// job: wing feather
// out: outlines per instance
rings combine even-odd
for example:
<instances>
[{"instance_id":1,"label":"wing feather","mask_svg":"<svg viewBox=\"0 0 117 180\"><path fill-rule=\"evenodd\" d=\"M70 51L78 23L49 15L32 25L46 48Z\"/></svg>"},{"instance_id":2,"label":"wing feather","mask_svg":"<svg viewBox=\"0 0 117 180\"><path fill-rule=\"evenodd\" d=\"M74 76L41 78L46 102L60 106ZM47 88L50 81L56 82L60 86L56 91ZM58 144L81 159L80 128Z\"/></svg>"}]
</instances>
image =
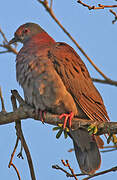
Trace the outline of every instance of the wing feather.
<instances>
[{"instance_id":1,"label":"wing feather","mask_svg":"<svg viewBox=\"0 0 117 180\"><path fill-rule=\"evenodd\" d=\"M90 76L88 71L85 65L81 59L75 51L68 45L64 43L56 43L56 47L55 45L50 51L51 56L50 57L57 72L60 75L63 82L67 90L73 97L75 101L89 118L95 121L109 121L109 118L101 96L96 88L93 83Z\"/></svg>"}]
</instances>

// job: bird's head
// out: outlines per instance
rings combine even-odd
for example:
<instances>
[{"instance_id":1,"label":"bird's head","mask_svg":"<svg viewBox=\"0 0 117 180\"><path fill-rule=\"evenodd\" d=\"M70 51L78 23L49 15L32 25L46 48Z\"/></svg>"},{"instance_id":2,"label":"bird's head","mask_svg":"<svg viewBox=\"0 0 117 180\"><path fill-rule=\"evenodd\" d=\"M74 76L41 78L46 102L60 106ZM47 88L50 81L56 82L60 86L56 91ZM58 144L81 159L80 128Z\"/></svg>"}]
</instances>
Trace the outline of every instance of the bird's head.
<instances>
[{"instance_id":1,"label":"bird's head","mask_svg":"<svg viewBox=\"0 0 117 180\"><path fill-rule=\"evenodd\" d=\"M19 42L24 43L30 39L31 37L44 31L40 26L34 23L28 23L21 25L16 31L14 34L14 38L9 41L9 44L14 44L12 43Z\"/></svg>"}]
</instances>

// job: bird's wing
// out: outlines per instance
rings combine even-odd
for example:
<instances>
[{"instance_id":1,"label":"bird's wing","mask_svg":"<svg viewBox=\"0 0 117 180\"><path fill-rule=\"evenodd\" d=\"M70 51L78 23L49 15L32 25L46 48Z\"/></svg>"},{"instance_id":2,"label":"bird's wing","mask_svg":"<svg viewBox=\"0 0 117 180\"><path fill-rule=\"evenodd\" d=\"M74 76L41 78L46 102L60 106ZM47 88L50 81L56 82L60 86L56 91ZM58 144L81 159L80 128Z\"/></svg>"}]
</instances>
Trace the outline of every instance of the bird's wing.
<instances>
[{"instance_id":1,"label":"bird's wing","mask_svg":"<svg viewBox=\"0 0 117 180\"><path fill-rule=\"evenodd\" d=\"M81 108L89 118L95 121L107 121L110 119L109 118L102 99L98 91L95 87L92 81L87 69L85 65L81 59L78 55L73 49L73 48L68 45L64 43L60 43L58 42L48 53L49 56L52 61L57 72L61 78L68 92L71 94L75 101Z\"/></svg>"}]
</instances>

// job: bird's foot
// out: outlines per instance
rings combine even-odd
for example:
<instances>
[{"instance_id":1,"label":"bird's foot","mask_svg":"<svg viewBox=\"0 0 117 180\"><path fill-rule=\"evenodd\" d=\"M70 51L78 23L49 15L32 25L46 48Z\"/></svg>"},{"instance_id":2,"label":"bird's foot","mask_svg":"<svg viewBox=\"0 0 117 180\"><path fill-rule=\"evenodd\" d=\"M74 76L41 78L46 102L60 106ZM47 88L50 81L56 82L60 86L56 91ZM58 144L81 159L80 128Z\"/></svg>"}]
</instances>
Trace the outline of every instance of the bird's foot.
<instances>
[{"instance_id":1,"label":"bird's foot","mask_svg":"<svg viewBox=\"0 0 117 180\"><path fill-rule=\"evenodd\" d=\"M44 124L45 114L46 116L46 111L38 109L38 110L35 111L35 118L37 121L40 117L42 123Z\"/></svg>"},{"instance_id":2,"label":"bird's foot","mask_svg":"<svg viewBox=\"0 0 117 180\"><path fill-rule=\"evenodd\" d=\"M69 114L64 113L59 116L59 119L62 119L64 116L65 119L64 120L63 129L67 128L66 127L68 119L69 121L69 127L71 127L72 123L71 122L74 115L74 113L72 112Z\"/></svg>"},{"instance_id":3,"label":"bird's foot","mask_svg":"<svg viewBox=\"0 0 117 180\"><path fill-rule=\"evenodd\" d=\"M109 144L111 140L114 144L115 145L117 145L117 139L116 134L109 134L109 138L108 136L107 141L108 145Z\"/></svg>"},{"instance_id":4,"label":"bird's foot","mask_svg":"<svg viewBox=\"0 0 117 180\"><path fill-rule=\"evenodd\" d=\"M44 125L45 114L46 116L46 111L44 111L40 110L39 113L40 113L41 121Z\"/></svg>"},{"instance_id":5,"label":"bird's foot","mask_svg":"<svg viewBox=\"0 0 117 180\"><path fill-rule=\"evenodd\" d=\"M88 127L88 131L90 135L94 135L98 132L98 128L96 123L97 122L93 123Z\"/></svg>"}]
</instances>

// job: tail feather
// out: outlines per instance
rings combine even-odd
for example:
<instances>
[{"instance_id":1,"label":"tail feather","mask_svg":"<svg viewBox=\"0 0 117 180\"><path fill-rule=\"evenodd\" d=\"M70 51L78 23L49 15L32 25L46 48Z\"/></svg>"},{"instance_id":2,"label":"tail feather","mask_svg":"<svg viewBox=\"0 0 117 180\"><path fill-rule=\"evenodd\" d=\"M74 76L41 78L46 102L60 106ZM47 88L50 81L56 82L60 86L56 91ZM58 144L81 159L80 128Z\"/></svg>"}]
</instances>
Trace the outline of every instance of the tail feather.
<instances>
[{"instance_id":1,"label":"tail feather","mask_svg":"<svg viewBox=\"0 0 117 180\"><path fill-rule=\"evenodd\" d=\"M82 172L86 174L94 174L94 172L98 169L99 169L101 162L101 158L100 154L95 138L89 135L87 131L84 129L80 129L76 130L70 130L70 137L72 138L74 146L75 152L76 157L79 164L79 166Z\"/></svg>"}]
</instances>

